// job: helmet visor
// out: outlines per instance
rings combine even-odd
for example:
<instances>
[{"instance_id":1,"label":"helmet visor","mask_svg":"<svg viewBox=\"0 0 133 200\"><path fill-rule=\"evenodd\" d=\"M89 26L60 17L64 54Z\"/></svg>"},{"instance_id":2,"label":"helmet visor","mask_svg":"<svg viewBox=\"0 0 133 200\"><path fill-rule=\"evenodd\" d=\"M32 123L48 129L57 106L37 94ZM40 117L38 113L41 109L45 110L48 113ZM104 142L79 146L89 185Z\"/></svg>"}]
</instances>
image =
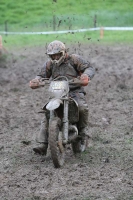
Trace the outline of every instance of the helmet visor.
<instances>
[{"instance_id":1,"label":"helmet visor","mask_svg":"<svg viewBox=\"0 0 133 200\"><path fill-rule=\"evenodd\" d=\"M48 56L52 59L50 60L59 60L63 55L62 51L61 53L53 54L52 54Z\"/></svg>"}]
</instances>

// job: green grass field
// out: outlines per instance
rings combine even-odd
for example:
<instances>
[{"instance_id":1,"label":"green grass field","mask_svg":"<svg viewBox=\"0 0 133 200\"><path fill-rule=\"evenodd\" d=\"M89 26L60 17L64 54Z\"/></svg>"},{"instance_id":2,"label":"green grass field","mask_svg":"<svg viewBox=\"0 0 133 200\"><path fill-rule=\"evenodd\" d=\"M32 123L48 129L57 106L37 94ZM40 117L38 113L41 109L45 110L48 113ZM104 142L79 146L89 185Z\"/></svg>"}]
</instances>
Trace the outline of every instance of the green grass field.
<instances>
[{"instance_id":1,"label":"green grass field","mask_svg":"<svg viewBox=\"0 0 133 200\"><path fill-rule=\"evenodd\" d=\"M0 31L26 32L30 31L31 32L61 30L76 29L98 27L104 26L113 27L117 26L122 27L133 26L133 0L127 0L126 1L120 0L65 0L67 1L59 0L26 0L28 1L22 0L17 1L11 0L0 0ZM43 43L45 43L57 38L66 42L72 42L79 41L84 43L97 42L111 42L109 43L116 42L129 42L129 43L133 41L133 31L105 31L103 39L99 41L99 31L94 31L92 32L88 32L71 34L41 35L25 35L27 36L13 35L3 36L4 45L10 47L13 45L17 46L34 45L40 45Z\"/></svg>"},{"instance_id":2,"label":"green grass field","mask_svg":"<svg viewBox=\"0 0 133 200\"><path fill-rule=\"evenodd\" d=\"M43 46L52 41L58 39L56 40L60 40L63 42L67 44L73 44L80 42L84 44L89 44L93 43L98 44L108 44L113 45L118 43L119 44L133 44L133 32L131 31L104 31L104 36L101 40L100 36L100 32L98 31L95 31L91 32L86 32L82 33L68 34L42 35L15 35L3 36L3 45L8 48L12 48L13 47L17 48L22 47L29 46L33 47L34 46Z\"/></svg>"}]
</instances>

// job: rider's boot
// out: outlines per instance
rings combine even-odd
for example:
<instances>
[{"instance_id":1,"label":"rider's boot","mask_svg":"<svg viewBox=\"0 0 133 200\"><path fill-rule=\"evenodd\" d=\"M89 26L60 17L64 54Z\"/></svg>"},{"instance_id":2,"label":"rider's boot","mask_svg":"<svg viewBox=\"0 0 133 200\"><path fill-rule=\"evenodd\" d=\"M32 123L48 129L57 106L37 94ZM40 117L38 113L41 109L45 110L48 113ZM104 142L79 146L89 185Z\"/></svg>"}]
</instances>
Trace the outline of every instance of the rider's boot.
<instances>
[{"instance_id":1,"label":"rider's boot","mask_svg":"<svg viewBox=\"0 0 133 200\"><path fill-rule=\"evenodd\" d=\"M39 154L41 155L45 155L47 154L48 142L48 124L46 116L44 116L43 120L41 122L41 126L40 131L36 138L36 143L37 141L40 145L41 146L34 147L33 150L34 152Z\"/></svg>"},{"instance_id":2,"label":"rider's boot","mask_svg":"<svg viewBox=\"0 0 133 200\"><path fill-rule=\"evenodd\" d=\"M93 146L92 137L93 136L89 133L88 128L89 127L83 127L85 128L81 128L79 134L81 137L81 144L87 146L85 147L89 147Z\"/></svg>"},{"instance_id":3,"label":"rider's boot","mask_svg":"<svg viewBox=\"0 0 133 200\"><path fill-rule=\"evenodd\" d=\"M40 146L36 147L33 148L33 151L38 154L42 155L46 155L47 153L48 144L46 143L42 143Z\"/></svg>"},{"instance_id":4,"label":"rider's boot","mask_svg":"<svg viewBox=\"0 0 133 200\"><path fill-rule=\"evenodd\" d=\"M84 127L80 129L79 134L81 137L81 144L83 144L83 146L86 142L86 138L88 138L88 139L92 137L90 133L88 131L88 127Z\"/></svg>"}]
</instances>

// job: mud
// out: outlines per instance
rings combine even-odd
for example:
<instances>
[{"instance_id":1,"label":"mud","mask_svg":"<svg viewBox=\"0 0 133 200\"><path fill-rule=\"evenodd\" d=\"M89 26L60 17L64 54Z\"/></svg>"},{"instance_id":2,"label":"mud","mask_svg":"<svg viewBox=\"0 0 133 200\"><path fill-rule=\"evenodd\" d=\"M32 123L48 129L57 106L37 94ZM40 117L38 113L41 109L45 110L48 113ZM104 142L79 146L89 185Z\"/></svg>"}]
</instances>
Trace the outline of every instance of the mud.
<instances>
[{"instance_id":1,"label":"mud","mask_svg":"<svg viewBox=\"0 0 133 200\"><path fill-rule=\"evenodd\" d=\"M96 75L86 88L87 94L87 99L89 106L89 125L92 136L91 146L83 153L75 158L69 145L66 152L66 161L64 166L60 169L55 169L52 162L49 150L47 157L39 156L33 153L32 149L36 144L34 140L35 136L39 131L41 118L44 116L38 113L43 105L47 100L47 93L43 88L36 90L31 90L28 84L30 79L34 78L43 64L46 58L44 54L45 49L37 47L13 50L8 53L4 58L0 58L0 103L1 107L0 112L1 116L0 121L0 200L7 200L72 200L132 200L133 198L133 112L133 47L124 45L113 45L115 46L101 45L88 46L81 45L79 51L78 46L70 46L70 52L83 54L85 58L90 60L92 64L96 69Z\"/></svg>"}]
</instances>

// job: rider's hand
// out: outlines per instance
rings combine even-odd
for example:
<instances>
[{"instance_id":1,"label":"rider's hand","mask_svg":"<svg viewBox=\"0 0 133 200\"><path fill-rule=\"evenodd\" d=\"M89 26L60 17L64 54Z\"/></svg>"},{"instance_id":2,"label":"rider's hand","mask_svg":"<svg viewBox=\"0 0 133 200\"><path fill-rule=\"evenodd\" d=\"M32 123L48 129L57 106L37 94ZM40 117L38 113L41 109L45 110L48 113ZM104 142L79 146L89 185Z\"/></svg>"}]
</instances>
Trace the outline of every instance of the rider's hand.
<instances>
[{"instance_id":1,"label":"rider's hand","mask_svg":"<svg viewBox=\"0 0 133 200\"><path fill-rule=\"evenodd\" d=\"M37 79L32 79L29 84L29 86L33 89L35 89L39 87L39 80Z\"/></svg>"},{"instance_id":2,"label":"rider's hand","mask_svg":"<svg viewBox=\"0 0 133 200\"><path fill-rule=\"evenodd\" d=\"M90 79L87 74L82 74L80 77L82 87L83 86L87 86L90 80Z\"/></svg>"}]
</instances>

